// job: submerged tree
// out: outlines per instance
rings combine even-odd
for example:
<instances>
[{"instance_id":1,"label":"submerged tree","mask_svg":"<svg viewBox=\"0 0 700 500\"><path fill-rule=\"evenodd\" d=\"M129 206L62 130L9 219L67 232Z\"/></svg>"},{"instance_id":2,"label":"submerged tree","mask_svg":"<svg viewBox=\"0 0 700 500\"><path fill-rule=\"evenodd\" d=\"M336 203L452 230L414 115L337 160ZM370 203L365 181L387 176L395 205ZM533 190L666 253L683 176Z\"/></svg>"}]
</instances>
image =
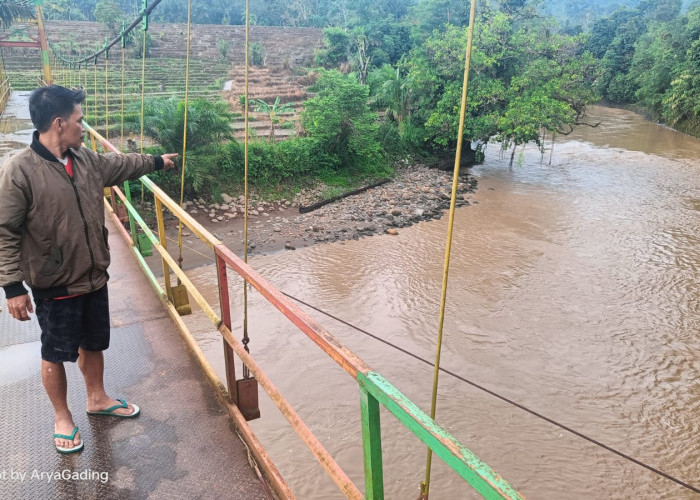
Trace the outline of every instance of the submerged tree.
<instances>
[{"instance_id":1,"label":"submerged tree","mask_svg":"<svg viewBox=\"0 0 700 500\"><path fill-rule=\"evenodd\" d=\"M483 8L475 24L468 102L464 133L465 140L486 144L491 138L499 140L504 148L535 141L541 148L542 129L557 130L573 126L581 116L587 104L597 99L591 85L598 74L596 61L582 51L578 38L558 33L553 25L543 21L534 14L527 2L508 2L510 10L505 11ZM443 32L436 32L413 50L407 62L416 111L414 122L423 124L426 141L438 152L454 151L457 139L466 37L465 27L447 25Z\"/></svg>"}]
</instances>

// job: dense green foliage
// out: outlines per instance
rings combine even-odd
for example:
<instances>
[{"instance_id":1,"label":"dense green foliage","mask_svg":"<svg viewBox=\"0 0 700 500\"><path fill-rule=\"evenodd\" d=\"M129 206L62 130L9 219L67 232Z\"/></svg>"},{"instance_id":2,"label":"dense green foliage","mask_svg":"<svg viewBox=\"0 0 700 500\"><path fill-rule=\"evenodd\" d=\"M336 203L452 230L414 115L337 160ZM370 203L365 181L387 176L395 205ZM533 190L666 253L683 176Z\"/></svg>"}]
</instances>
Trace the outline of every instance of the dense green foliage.
<instances>
[{"instance_id":1,"label":"dense green foliage","mask_svg":"<svg viewBox=\"0 0 700 500\"><path fill-rule=\"evenodd\" d=\"M337 168L365 175L381 170L382 160L381 147L377 138L378 127L376 114L371 111L368 105L369 89L365 86L361 85L351 76L341 74L335 71L323 71L312 90L316 92L315 97L305 102L302 117L302 123L308 135L317 140L323 152L336 160Z\"/></svg>"},{"instance_id":2,"label":"dense green foliage","mask_svg":"<svg viewBox=\"0 0 700 500\"><path fill-rule=\"evenodd\" d=\"M307 125L307 135L280 142L264 141L251 141L249 147L248 179L253 186L268 188L286 183L300 183L302 179L311 177L333 182L347 183L348 178L364 179L388 174L376 136L378 126L375 114L370 111L367 104L368 89L360 85L350 76L334 72L323 73L317 83L317 96L307 102L303 118ZM190 102L188 109L187 134L187 163L185 175L186 194L217 194L223 186L241 184L244 176L243 145L233 140L230 125L233 118L226 103L198 99ZM148 99L145 107L144 133L160 145L156 152L182 152L184 123L184 102L176 99ZM178 172L161 172L156 174L156 181L172 194L179 193L180 185ZM136 133L140 132L139 113L130 113L126 121L126 129ZM265 104L265 108L273 118L285 109L277 99L273 105ZM255 101L258 106L263 107L261 101Z\"/></svg>"},{"instance_id":3,"label":"dense green foliage","mask_svg":"<svg viewBox=\"0 0 700 500\"><path fill-rule=\"evenodd\" d=\"M533 142L541 144L542 130L565 130L581 116L587 104L596 98L590 87L597 73L597 67L590 54L582 53L579 38L559 33L551 23L541 20L528 4L506 10L482 8L475 24L474 45L465 132L465 139L487 144L490 139L499 139L503 148ZM411 123L424 129L424 137L431 148L453 150L457 137L466 35L466 28L446 24L444 30L436 31L421 44L416 45L405 62L407 84L412 95Z\"/></svg>"},{"instance_id":4,"label":"dense green foliage","mask_svg":"<svg viewBox=\"0 0 700 500\"><path fill-rule=\"evenodd\" d=\"M274 128L283 106L278 102L255 101L257 111L268 113L271 126L267 141L252 141L249 152L250 182L268 184L308 177L365 178L384 174L392 157L414 154L452 155L456 147L463 78L469 2L450 0L358 0L354 2L325 0L272 0L251 5L253 24L324 27L323 42L314 55L319 77L311 91L316 95L304 103L299 137L275 143ZM490 141L515 152L515 147L533 142L543 148L543 139L547 133L567 133L582 119L587 105L602 98L613 104L633 105L681 129L700 133L700 3L689 5L689 0L594 0L587 2L544 0L483 0L478 3L464 133L467 161L478 160ZM214 191L211 172L217 171L217 181L242 177L241 145L227 137L204 134L209 146L191 141L193 172L205 172L192 180L198 191ZM244 21L244 1L193 0L193 22L237 25ZM78 5L84 18L99 19L108 24L116 14L113 0L67 2L56 0L47 10L49 16L74 15ZM181 103L164 101L154 104L172 123L160 123L149 114L149 132L164 146L170 140L155 128L177 131ZM153 21L183 22L186 12L187 0L168 0L168 8L155 9ZM130 0L119 3L124 16L136 15L141 2ZM252 50L253 64L266 64L261 44ZM227 47L218 46L223 56Z\"/></svg>"},{"instance_id":5,"label":"dense green foliage","mask_svg":"<svg viewBox=\"0 0 700 500\"><path fill-rule=\"evenodd\" d=\"M619 10L594 23L586 46L602 63L604 74L596 83L604 99L613 104L633 106L647 113L655 119L663 121L682 130L698 135L700 130L700 3L692 4L688 10L684 11L680 0L667 0L659 1L643 0L636 9Z\"/></svg>"},{"instance_id":6,"label":"dense green foliage","mask_svg":"<svg viewBox=\"0 0 700 500\"><path fill-rule=\"evenodd\" d=\"M429 33L447 23L461 25L466 24L469 2L453 0L360 0L353 2L333 0L269 0L262 2L251 2L251 16L254 24L273 26L320 27L336 26L344 28L366 27L370 33L377 30L374 26L406 19L421 32ZM580 27L587 31L596 19L606 16L621 8L636 8L643 0L538 0L538 6L544 14L552 16L569 29ZM193 22L208 24L245 24L245 0L192 0ZM96 5L105 0L53 0L44 4L44 14L49 19L82 20L97 21ZM187 0L164 0L163 5L154 11L152 19L157 22L184 22L187 17ZM119 0L120 9L128 18L136 15L141 8L141 0ZM502 1L505 7L518 5L525 2ZM693 0L681 0L684 9L688 8ZM11 4L24 2L18 0L11 2L1 2Z\"/></svg>"},{"instance_id":7,"label":"dense green foliage","mask_svg":"<svg viewBox=\"0 0 700 500\"><path fill-rule=\"evenodd\" d=\"M231 140L233 136L230 126L233 117L224 101L210 101L203 99L196 99L189 102L187 116L187 163L185 181L191 192L207 192L216 183L214 166L219 147L224 141ZM147 99L144 108L144 134L157 142L164 152L182 154L185 123L185 102L171 97L170 99ZM140 134L140 113L134 112L125 115L125 130Z\"/></svg>"},{"instance_id":8,"label":"dense green foliage","mask_svg":"<svg viewBox=\"0 0 700 500\"><path fill-rule=\"evenodd\" d=\"M23 18L33 18L35 15L35 9L33 4L27 0L0 0L0 28L8 28L15 20Z\"/></svg>"}]
</instances>

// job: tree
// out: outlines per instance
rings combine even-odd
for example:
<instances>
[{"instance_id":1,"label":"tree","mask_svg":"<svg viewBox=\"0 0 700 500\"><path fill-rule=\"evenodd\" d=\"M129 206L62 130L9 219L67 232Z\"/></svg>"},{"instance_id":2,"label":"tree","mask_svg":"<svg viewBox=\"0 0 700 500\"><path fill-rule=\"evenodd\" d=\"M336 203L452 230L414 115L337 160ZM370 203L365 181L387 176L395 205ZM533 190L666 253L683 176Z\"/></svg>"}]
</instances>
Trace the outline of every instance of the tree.
<instances>
[{"instance_id":1,"label":"tree","mask_svg":"<svg viewBox=\"0 0 700 500\"><path fill-rule=\"evenodd\" d=\"M377 137L378 126L376 113L371 112L367 104L369 90L367 86L360 85L352 75L343 75L336 70L322 72L312 90L317 93L315 97L306 101L301 118L303 127L309 136L318 140L321 147L325 152L337 158L340 167L356 173L367 174L382 170L382 157L381 150Z\"/></svg>"},{"instance_id":2,"label":"tree","mask_svg":"<svg viewBox=\"0 0 700 500\"><path fill-rule=\"evenodd\" d=\"M359 33L355 38L356 51L354 59L354 64L358 79L361 85L365 85L370 66L371 56L369 53L369 44L367 36L363 33Z\"/></svg>"},{"instance_id":3,"label":"tree","mask_svg":"<svg viewBox=\"0 0 700 500\"><path fill-rule=\"evenodd\" d=\"M399 127L400 127L405 118L410 117L410 98L411 94L409 82L406 77L402 75L399 67L393 68L391 65L387 64L379 68L375 69L372 74L370 87L372 91L371 103L384 109L386 114L387 119L395 121Z\"/></svg>"},{"instance_id":4,"label":"tree","mask_svg":"<svg viewBox=\"0 0 700 500\"><path fill-rule=\"evenodd\" d=\"M596 84L598 89L603 97L614 103L626 103L633 102L635 98L636 84L634 80L634 75L629 74L635 50L635 45L640 36L644 33L646 26L643 14L639 10L621 9L616 11L608 18L597 21L594 25L592 34L585 47L592 52L594 56L602 59L603 74Z\"/></svg>"},{"instance_id":5,"label":"tree","mask_svg":"<svg viewBox=\"0 0 700 500\"><path fill-rule=\"evenodd\" d=\"M120 23L124 16L119 4L114 0L101 0L95 5L94 12L94 16L97 21L106 25L110 30L114 31L118 23Z\"/></svg>"},{"instance_id":6,"label":"tree","mask_svg":"<svg viewBox=\"0 0 700 500\"><path fill-rule=\"evenodd\" d=\"M413 34L416 39L420 41L424 40L430 36L436 30L441 31L445 25L464 26L468 25L469 15L469 6L468 2L457 0L419 0L416 5L409 9L409 17L410 21L414 26Z\"/></svg>"},{"instance_id":7,"label":"tree","mask_svg":"<svg viewBox=\"0 0 700 500\"><path fill-rule=\"evenodd\" d=\"M700 137L700 40L696 40L687 51L685 61L681 66L677 76L672 82L663 103L664 116L671 125L694 134Z\"/></svg>"},{"instance_id":8,"label":"tree","mask_svg":"<svg viewBox=\"0 0 700 500\"><path fill-rule=\"evenodd\" d=\"M35 18L35 8L32 3L26 0L0 0L0 28L4 29L10 26L13 21L24 18Z\"/></svg>"},{"instance_id":9,"label":"tree","mask_svg":"<svg viewBox=\"0 0 700 500\"><path fill-rule=\"evenodd\" d=\"M345 30L341 28L325 28L322 43L322 48L317 50L315 56L315 65L330 69L337 69L340 64L347 62L351 44L351 38L349 33Z\"/></svg>"},{"instance_id":10,"label":"tree","mask_svg":"<svg viewBox=\"0 0 700 500\"><path fill-rule=\"evenodd\" d=\"M596 61L582 50L579 38L557 33L552 23L541 21L525 2L512 1L507 12L483 7L475 25L474 40L464 134L466 150L471 141L486 143L492 138L499 140L504 148L529 142L541 144L542 129L557 130L574 126L588 104L597 98L591 86L598 74ZM466 35L466 28L449 25L441 32L436 32L414 48L407 60L408 73L415 111L412 121L423 125L426 140L438 153L454 151L457 139Z\"/></svg>"},{"instance_id":11,"label":"tree","mask_svg":"<svg viewBox=\"0 0 700 500\"><path fill-rule=\"evenodd\" d=\"M222 142L233 138L231 123L233 116L224 100L213 102L202 99L189 100L187 119L187 167L185 175L188 192L198 192L205 190L215 182L217 166L214 159ZM183 148L184 116L185 102L174 97L167 99L158 98L146 100L144 108L144 134L153 139L167 152L182 152ZM140 133L140 106L125 117L125 129L136 133Z\"/></svg>"},{"instance_id":12,"label":"tree","mask_svg":"<svg viewBox=\"0 0 700 500\"><path fill-rule=\"evenodd\" d=\"M262 99L255 99L251 101L255 106L254 111L257 112L263 112L267 114L270 120L269 142L273 142L275 133L275 125L281 121L278 115L292 110L295 104L291 103L287 103L280 105L280 97L278 96L273 104L271 105Z\"/></svg>"}]
</instances>

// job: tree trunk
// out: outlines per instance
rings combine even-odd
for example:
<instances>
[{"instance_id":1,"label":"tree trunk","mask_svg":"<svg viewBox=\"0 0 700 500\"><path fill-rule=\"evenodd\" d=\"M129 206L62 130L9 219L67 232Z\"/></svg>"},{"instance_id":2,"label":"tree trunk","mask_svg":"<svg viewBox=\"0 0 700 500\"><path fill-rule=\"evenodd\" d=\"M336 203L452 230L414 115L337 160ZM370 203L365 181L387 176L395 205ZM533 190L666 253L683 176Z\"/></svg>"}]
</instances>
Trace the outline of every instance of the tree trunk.
<instances>
[{"instance_id":1,"label":"tree trunk","mask_svg":"<svg viewBox=\"0 0 700 500\"><path fill-rule=\"evenodd\" d=\"M552 144L550 152L549 165L551 165L553 151L556 138L556 131L554 131L552 137Z\"/></svg>"}]
</instances>

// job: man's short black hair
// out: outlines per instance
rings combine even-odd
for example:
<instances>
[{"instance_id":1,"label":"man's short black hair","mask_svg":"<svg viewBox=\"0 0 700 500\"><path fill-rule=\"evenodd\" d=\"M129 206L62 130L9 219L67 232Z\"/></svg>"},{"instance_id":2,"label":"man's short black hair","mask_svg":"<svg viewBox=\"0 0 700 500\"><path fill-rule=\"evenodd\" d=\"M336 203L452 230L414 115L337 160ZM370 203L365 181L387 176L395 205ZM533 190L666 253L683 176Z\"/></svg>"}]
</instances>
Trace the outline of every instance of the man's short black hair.
<instances>
[{"instance_id":1,"label":"man's short black hair","mask_svg":"<svg viewBox=\"0 0 700 500\"><path fill-rule=\"evenodd\" d=\"M57 85L52 85L47 87L41 87L33 91L29 99L29 109L32 122L35 128L41 133L46 132L55 118L60 117L66 119L74 112L75 106L80 104L84 101L86 96L84 91L79 89L73 90Z\"/></svg>"}]
</instances>

